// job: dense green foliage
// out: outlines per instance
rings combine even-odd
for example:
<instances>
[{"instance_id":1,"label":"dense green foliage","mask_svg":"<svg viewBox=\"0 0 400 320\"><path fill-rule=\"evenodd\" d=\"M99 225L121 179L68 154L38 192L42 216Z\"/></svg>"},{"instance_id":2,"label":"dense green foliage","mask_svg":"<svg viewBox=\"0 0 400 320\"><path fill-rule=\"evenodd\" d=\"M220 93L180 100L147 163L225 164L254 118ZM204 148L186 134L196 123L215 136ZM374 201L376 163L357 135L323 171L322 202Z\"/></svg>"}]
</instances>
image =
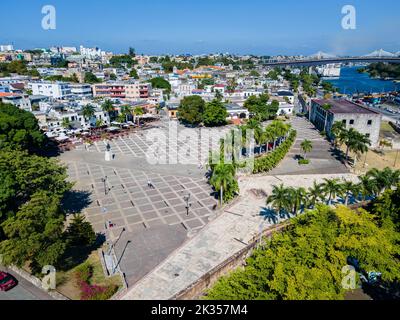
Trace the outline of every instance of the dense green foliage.
<instances>
[{"instance_id":1,"label":"dense green foliage","mask_svg":"<svg viewBox=\"0 0 400 320\"><path fill-rule=\"evenodd\" d=\"M268 103L270 97L266 94L263 94L258 97L256 96L251 96L244 102L244 107L248 109L254 116L258 121L265 121L272 118L276 117L279 107L279 102L273 100L271 104Z\"/></svg>"},{"instance_id":2,"label":"dense green foliage","mask_svg":"<svg viewBox=\"0 0 400 320\"><path fill-rule=\"evenodd\" d=\"M296 131L292 130L289 135L288 138L271 152L263 156L256 158L254 164L254 168L253 173L258 173L267 172L271 170L277 166L283 159L286 155L290 149L294 142L296 138Z\"/></svg>"},{"instance_id":3,"label":"dense green foliage","mask_svg":"<svg viewBox=\"0 0 400 320\"><path fill-rule=\"evenodd\" d=\"M100 83L102 81L96 77L92 72L87 72L85 73L84 82L90 84Z\"/></svg>"},{"instance_id":4,"label":"dense green foliage","mask_svg":"<svg viewBox=\"0 0 400 320\"><path fill-rule=\"evenodd\" d=\"M399 64L383 63L371 63L367 68L363 68L359 69L359 72L367 72L369 73L371 77L388 78L400 79L400 66Z\"/></svg>"},{"instance_id":5,"label":"dense green foliage","mask_svg":"<svg viewBox=\"0 0 400 320\"><path fill-rule=\"evenodd\" d=\"M30 152L36 152L42 148L46 142L46 138L42 133L39 128L37 119L31 113L18 108L18 107L8 104L2 104L0 101L0 150L5 148L12 149L18 149L27 150Z\"/></svg>"},{"instance_id":6,"label":"dense green foliage","mask_svg":"<svg viewBox=\"0 0 400 320\"><path fill-rule=\"evenodd\" d=\"M35 77L39 77L40 75L36 69L32 69L28 70L27 66L27 62L16 60L18 61L13 61L5 63L0 63L0 76L10 76L10 74L15 73L21 75L26 75Z\"/></svg>"},{"instance_id":7,"label":"dense green foliage","mask_svg":"<svg viewBox=\"0 0 400 320\"><path fill-rule=\"evenodd\" d=\"M152 87L157 89L161 89L165 90L166 93L170 93L171 91L171 85L168 81L161 77L157 77L152 79L151 78L151 83Z\"/></svg>"},{"instance_id":8,"label":"dense green foliage","mask_svg":"<svg viewBox=\"0 0 400 320\"><path fill-rule=\"evenodd\" d=\"M348 264L348 258L354 258L358 260L360 268L363 272L377 271L382 273L382 280L389 284L400 280L399 242L399 234L389 227L379 227L368 212L361 209L355 212L343 206L333 209L321 204L314 210L293 219L287 229L281 233L276 235L261 248L257 249L247 261L246 267L233 272L229 275L220 279L208 293L207 299L223 300L227 299L244 300L254 300L258 299L273 300L339 300L344 298L345 291L342 286L343 277L342 268Z\"/></svg>"},{"instance_id":9,"label":"dense green foliage","mask_svg":"<svg viewBox=\"0 0 400 320\"><path fill-rule=\"evenodd\" d=\"M113 56L110 60L110 65L116 68L120 68L124 67L131 68L135 63L136 65L137 61L133 59L134 58L130 55L120 55L116 56Z\"/></svg>"},{"instance_id":10,"label":"dense green foliage","mask_svg":"<svg viewBox=\"0 0 400 320\"><path fill-rule=\"evenodd\" d=\"M94 243L96 239L96 235L90 223L86 221L84 216L80 214L74 215L73 219L68 227L66 235L71 245L78 246L86 246L90 245Z\"/></svg>"},{"instance_id":11,"label":"dense green foliage","mask_svg":"<svg viewBox=\"0 0 400 320\"><path fill-rule=\"evenodd\" d=\"M178 109L178 119L182 122L188 124L195 125L199 125L203 120L203 115L205 107L205 103L203 99L199 96L185 96L182 100Z\"/></svg>"},{"instance_id":12,"label":"dense green foliage","mask_svg":"<svg viewBox=\"0 0 400 320\"><path fill-rule=\"evenodd\" d=\"M228 116L228 113L224 105L220 100L214 99L214 100L206 104L205 107L203 117L203 122L205 126L209 127L213 127L226 125L227 121L226 120Z\"/></svg>"}]
</instances>

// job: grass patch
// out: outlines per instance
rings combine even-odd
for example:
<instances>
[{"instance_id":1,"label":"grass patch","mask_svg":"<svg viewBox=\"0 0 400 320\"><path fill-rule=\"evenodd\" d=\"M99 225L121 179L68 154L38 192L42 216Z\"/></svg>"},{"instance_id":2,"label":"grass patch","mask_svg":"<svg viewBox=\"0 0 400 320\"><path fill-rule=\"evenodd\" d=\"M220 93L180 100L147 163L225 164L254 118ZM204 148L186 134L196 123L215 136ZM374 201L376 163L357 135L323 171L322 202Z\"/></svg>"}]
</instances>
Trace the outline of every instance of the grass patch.
<instances>
[{"instance_id":1,"label":"grass patch","mask_svg":"<svg viewBox=\"0 0 400 320\"><path fill-rule=\"evenodd\" d=\"M119 275L116 275L112 277L106 277L103 270L98 252L97 250L93 250L89 255L86 261L67 271L57 271L57 291L64 295L73 300L81 300L81 292L76 275L77 271L81 270L88 264L92 265L91 271L91 275L90 280L91 284L95 285L104 286L112 286L114 285L121 289L122 285L122 281Z\"/></svg>"}]
</instances>

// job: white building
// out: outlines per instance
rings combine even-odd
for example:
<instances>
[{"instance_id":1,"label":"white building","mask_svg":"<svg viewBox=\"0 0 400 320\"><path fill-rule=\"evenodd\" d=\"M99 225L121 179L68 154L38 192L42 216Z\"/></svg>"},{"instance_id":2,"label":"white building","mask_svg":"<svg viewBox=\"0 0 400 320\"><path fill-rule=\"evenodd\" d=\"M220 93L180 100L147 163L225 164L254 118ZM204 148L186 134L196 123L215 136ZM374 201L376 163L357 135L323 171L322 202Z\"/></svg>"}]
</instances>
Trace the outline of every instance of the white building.
<instances>
[{"instance_id":1,"label":"white building","mask_svg":"<svg viewBox=\"0 0 400 320\"><path fill-rule=\"evenodd\" d=\"M106 55L106 52L101 50L101 49L96 47L94 48L86 48L81 45L80 48L80 54L88 58L92 59L96 58L100 58Z\"/></svg>"},{"instance_id":2,"label":"white building","mask_svg":"<svg viewBox=\"0 0 400 320\"><path fill-rule=\"evenodd\" d=\"M14 49L13 45L0 45L0 52L7 52L14 51Z\"/></svg>"},{"instance_id":3,"label":"white building","mask_svg":"<svg viewBox=\"0 0 400 320\"><path fill-rule=\"evenodd\" d=\"M317 73L323 77L340 77L341 71L341 65L339 64L326 64L328 65L316 67L316 69Z\"/></svg>"},{"instance_id":4,"label":"white building","mask_svg":"<svg viewBox=\"0 0 400 320\"><path fill-rule=\"evenodd\" d=\"M69 83L58 82L52 83L54 82L33 82L28 84L31 87L33 95L41 95L51 97L55 99L61 99L66 98L71 96L71 87Z\"/></svg>"},{"instance_id":5,"label":"white building","mask_svg":"<svg viewBox=\"0 0 400 320\"><path fill-rule=\"evenodd\" d=\"M71 90L71 94L76 97L83 98L90 98L93 96L92 92L92 88L90 84L71 84L70 86Z\"/></svg>"}]
</instances>

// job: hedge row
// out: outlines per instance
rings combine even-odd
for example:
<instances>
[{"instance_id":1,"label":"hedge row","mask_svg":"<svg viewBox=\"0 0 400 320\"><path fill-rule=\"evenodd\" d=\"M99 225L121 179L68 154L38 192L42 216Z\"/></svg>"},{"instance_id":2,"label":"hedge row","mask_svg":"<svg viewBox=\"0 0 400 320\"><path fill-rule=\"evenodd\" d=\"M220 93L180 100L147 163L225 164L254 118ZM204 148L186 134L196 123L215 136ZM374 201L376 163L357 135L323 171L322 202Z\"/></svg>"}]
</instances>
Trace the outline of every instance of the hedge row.
<instances>
[{"instance_id":1,"label":"hedge row","mask_svg":"<svg viewBox=\"0 0 400 320\"><path fill-rule=\"evenodd\" d=\"M269 171L273 169L281 162L288 152L292 146L296 138L297 133L296 130L292 130L290 133L288 138L282 143L273 151L261 157L255 159L253 174L260 173L264 173Z\"/></svg>"}]
</instances>

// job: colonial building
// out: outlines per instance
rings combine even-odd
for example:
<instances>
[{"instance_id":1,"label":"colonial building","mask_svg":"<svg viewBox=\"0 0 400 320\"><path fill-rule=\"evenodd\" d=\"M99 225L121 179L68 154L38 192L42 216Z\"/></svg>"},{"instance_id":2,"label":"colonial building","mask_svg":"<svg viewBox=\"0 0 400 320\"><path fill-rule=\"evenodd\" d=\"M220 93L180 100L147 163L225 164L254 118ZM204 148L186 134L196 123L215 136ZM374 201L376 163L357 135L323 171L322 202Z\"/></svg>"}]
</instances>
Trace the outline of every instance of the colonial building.
<instances>
[{"instance_id":1,"label":"colonial building","mask_svg":"<svg viewBox=\"0 0 400 320\"><path fill-rule=\"evenodd\" d=\"M366 107L344 99L338 100L317 99L312 101L311 108L311 120L319 130L326 132L329 137L332 137L331 129L333 124L338 121L344 123L347 129L352 128L365 135L370 139L372 147L376 147L379 143L379 138L382 116L381 114Z\"/></svg>"}]
</instances>

